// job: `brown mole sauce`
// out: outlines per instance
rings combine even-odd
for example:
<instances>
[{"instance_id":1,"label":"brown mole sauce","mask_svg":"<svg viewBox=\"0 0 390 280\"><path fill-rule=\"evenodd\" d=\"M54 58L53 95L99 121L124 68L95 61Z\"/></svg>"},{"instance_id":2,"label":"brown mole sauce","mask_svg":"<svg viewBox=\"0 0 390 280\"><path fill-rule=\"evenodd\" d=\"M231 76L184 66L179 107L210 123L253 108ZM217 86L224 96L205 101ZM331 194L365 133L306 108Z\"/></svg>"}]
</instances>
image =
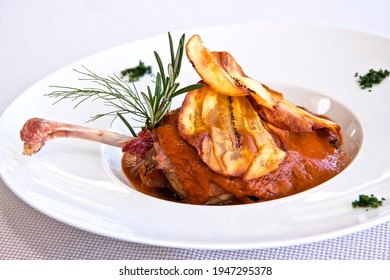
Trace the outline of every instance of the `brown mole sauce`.
<instances>
[{"instance_id":1,"label":"brown mole sauce","mask_svg":"<svg viewBox=\"0 0 390 280\"><path fill-rule=\"evenodd\" d=\"M189 145L184 139L179 136L177 129L177 114L171 114L156 131L159 139L159 143L173 164L185 161L180 168L185 168L187 172L178 172L179 179L186 182L186 189L187 195L190 199L183 201L174 194L170 187L154 188L143 187L139 175L132 172L127 162L128 155L124 154L122 158L122 164L123 172L134 187L138 190L152 196L172 201L183 202L195 204L204 204L207 198L210 183L215 183L234 195L235 199L227 204L237 204L259 202L285 197L307 190L330 179L342 171L352 161L348 155L333 147L325 137L319 137L315 131L306 133L289 133L288 149L286 157L276 170L266 175L256 179L245 181L240 178L224 176L213 171L206 166L197 154L196 149Z\"/></svg>"}]
</instances>

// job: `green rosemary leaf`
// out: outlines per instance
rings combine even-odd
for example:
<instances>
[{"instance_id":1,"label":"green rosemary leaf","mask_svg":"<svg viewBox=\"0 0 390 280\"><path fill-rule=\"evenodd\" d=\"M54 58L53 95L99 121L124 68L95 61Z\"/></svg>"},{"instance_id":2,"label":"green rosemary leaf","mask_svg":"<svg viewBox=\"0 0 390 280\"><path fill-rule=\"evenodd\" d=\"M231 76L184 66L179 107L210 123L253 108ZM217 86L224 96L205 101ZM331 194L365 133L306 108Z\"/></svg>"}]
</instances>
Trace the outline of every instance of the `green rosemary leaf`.
<instances>
[{"instance_id":1,"label":"green rosemary leaf","mask_svg":"<svg viewBox=\"0 0 390 280\"><path fill-rule=\"evenodd\" d=\"M158 64L159 69L159 73L160 73L163 84L163 87L166 87L165 80L165 72L164 70L162 61L158 53L156 52L154 52L156 60Z\"/></svg>"},{"instance_id":2,"label":"green rosemary leaf","mask_svg":"<svg viewBox=\"0 0 390 280\"><path fill-rule=\"evenodd\" d=\"M173 67L176 77L176 79L179 74L181 69L182 59L184 51L184 49L185 35L183 34L180 40L179 45L184 47L182 47L177 49L176 59L175 60L173 64L175 66Z\"/></svg>"},{"instance_id":3,"label":"green rosemary leaf","mask_svg":"<svg viewBox=\"0 0 390 280\"><path fill-rule=\"evenodd\" d=\"M203 87L205 85L203 84L193 84L191 85L190 85L176 91L175 92L172 96L173 98L184 93L192 91Z\"/></svg>"},{"instance_id":4,"label":"green rosemary leaf","mask_svg":"<svg viewBox=\"0 0 390 280\"><path fill-rule=\"evenodd\" d=\"M123 115L118 112L117 111L117 115L126 126L134 137L137 137L137 135L133 128L132 127L129 123L123 116Z\"/></svg>"},{"instance_id":5,"label":"green rosemary leaf","mask_svg":"<svg viewBox=\"0 0 390 280\"><path fill-rule=\"evenodd\" d=\"M172 37L170 33L171 32L168 32L169 42L170 49L171 61L171 65L174 65L175 59L174 53L174 49ZM177 49L180 49L180 43L182 42L179 42L179 48Z\"/></svg>"}]
</instances>

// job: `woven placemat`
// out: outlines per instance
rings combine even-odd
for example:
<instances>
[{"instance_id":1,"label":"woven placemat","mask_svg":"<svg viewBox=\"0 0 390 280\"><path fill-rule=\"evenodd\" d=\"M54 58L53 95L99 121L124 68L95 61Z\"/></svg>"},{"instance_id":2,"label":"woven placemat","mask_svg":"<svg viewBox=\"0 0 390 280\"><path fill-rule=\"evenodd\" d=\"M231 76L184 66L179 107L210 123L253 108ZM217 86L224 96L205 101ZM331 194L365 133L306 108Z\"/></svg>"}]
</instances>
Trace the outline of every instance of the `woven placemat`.
<instances>
[{"instance_id":1,"label":"woven placemat","mask_svg":"<svg viewBox=\"0 0 390 280\"><path fill-rule=\"evenodd\" d=\"M102 259L109 260L130 259L145 260L168 259L173 260L194 259L198 260L207 259L219 260L242 259L290 260L297 259L317 259L321 260L328 259L390 259L390 222L385 223L367 230L345 236L324 241L294 246L276 248L245 250L202 250L170 248L153 246L123 241L93 234L64 224L42 214L26 204L18 198L0 180L0 259L65 259L77 260L88 259L93 260Z\"/></svg>"}]
</instances>

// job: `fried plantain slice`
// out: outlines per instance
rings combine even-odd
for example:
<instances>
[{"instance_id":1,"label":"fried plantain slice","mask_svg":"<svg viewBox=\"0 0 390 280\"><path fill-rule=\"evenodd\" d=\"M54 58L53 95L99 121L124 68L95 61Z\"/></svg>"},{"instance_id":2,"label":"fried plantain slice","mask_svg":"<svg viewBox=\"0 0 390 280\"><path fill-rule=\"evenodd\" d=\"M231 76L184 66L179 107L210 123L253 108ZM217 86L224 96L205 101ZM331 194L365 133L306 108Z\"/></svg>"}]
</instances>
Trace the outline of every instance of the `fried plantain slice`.
<instances>
[{"instance_id":1,"label":"fried plantain slice","mask_svg":"<svg viewBox=\"0 0 390 280\"><path fill-rule=\"evenodd\" d=\"M326 118L314 114L296 106L284 99L283 94L271 89L267 86L247 76L243 71L241 67L235 60L229 52L211 52L206 49L198 35L194 35L188 42L186 48L187 56L192 63L195 69L204 81L207 84L215 91L219 93L231 96L250 96L255 101L254 105L263 118L268 122L279 128L301 133L325 128L330 136L336 147L341 145L342 141L340 126L334 122Z\"/></svg>"},{"instance_id":2,"label":"fried plantain slice","mask_svg":"<svg viewBox=\"0 0 390 280\"><path fill-rule=\"evenodd\" d=\"M274 107L274 110L270 110L262 106L254 106L264 120L276 127L292 132L300 133L323 130L321 132L326 134L332 144L337 148L341 146L343 140L340 125L325 117L313 114L305 109L296 106L286 100L282 100L278 105Z\"/></svg>"},{"instance_id":3,"label":"fried plantain slice","mask_svg":"<svg viewBox=\"0 0 390 280\"><path fill-rule=\"evenodd\" d=\"M197 149L199 155L204 162L214 171L227 176L241 177L245 180L248 180L260 177L276 169L283 160L286 154L284 151L277 147L272 137L264 126L258 114L246 97L229 96L220 94L207 85L199 89L191 92L187 94L180 111L178 127L180 135L188 142Z\"/></svg>"},{"instance_id":4,"label":"fried plantain slice","mask_svg":"<svg viewBox=\"0 0 390 280\"><path fill-rule=\"evenodd\" d=\"M205 83L209 85L212 89L221 94L232 96L241 96L252 95L259 105L260 104L272 110L273 106L277 105L279 101L283 99L283 95L277 92L273 92L268 90L259 82L249 77L243 72L241 67L235 60L231 54L227 52L209 52L204 46L199 35L195 35L190 38L186 46L186 53L193 66Z\"/></svg>"}]
</instances>

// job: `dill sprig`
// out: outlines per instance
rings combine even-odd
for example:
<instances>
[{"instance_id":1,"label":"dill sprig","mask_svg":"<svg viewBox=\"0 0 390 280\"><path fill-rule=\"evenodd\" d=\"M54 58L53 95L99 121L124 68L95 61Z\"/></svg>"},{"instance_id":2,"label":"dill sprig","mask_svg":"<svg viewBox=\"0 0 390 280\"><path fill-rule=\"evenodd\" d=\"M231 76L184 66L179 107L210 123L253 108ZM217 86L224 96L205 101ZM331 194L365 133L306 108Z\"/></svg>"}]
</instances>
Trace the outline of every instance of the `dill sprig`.
<instances>
[{"instance_id":1,"label":"dill sprig","mask_svg":"<svg viewBox=\"0 0 390 280\"><path fill-rule=\"evenodd\" d=\"M58 98L57 102L66 99L76 102L75 108L87 100L101 100L108 107L113 109L107 112L98 114L91 117L89 121L93 121L102 117L110 116L114 119L118 117L124 122L133 136L136 137L135 130L126 119L123 115L130 114L134 120L142 124L141 126L142 130L150 130L156 127L163 117L170 109L173 98L179 95L199 88L203 86L202 84L194 84L178 89L180 85L177 81L178 76L179 77L184 50L185 34L181 36L176 52L175 52L171 34L168 32L171 60L167 67L167 74L165 72L162 61L158 53L155 50L154 55L157 62L159 71L155 75L153 80L154 90L148 85L145 92L139 92L133 83L127 83L115 74L111 76L101 77L82 65L83 70L73 70L82 75L81 80L89 81L96 85L95 87L79 88L64 86L51 86L58 89L48 94L49 97Z\"/></svg>"}]
</instances>

